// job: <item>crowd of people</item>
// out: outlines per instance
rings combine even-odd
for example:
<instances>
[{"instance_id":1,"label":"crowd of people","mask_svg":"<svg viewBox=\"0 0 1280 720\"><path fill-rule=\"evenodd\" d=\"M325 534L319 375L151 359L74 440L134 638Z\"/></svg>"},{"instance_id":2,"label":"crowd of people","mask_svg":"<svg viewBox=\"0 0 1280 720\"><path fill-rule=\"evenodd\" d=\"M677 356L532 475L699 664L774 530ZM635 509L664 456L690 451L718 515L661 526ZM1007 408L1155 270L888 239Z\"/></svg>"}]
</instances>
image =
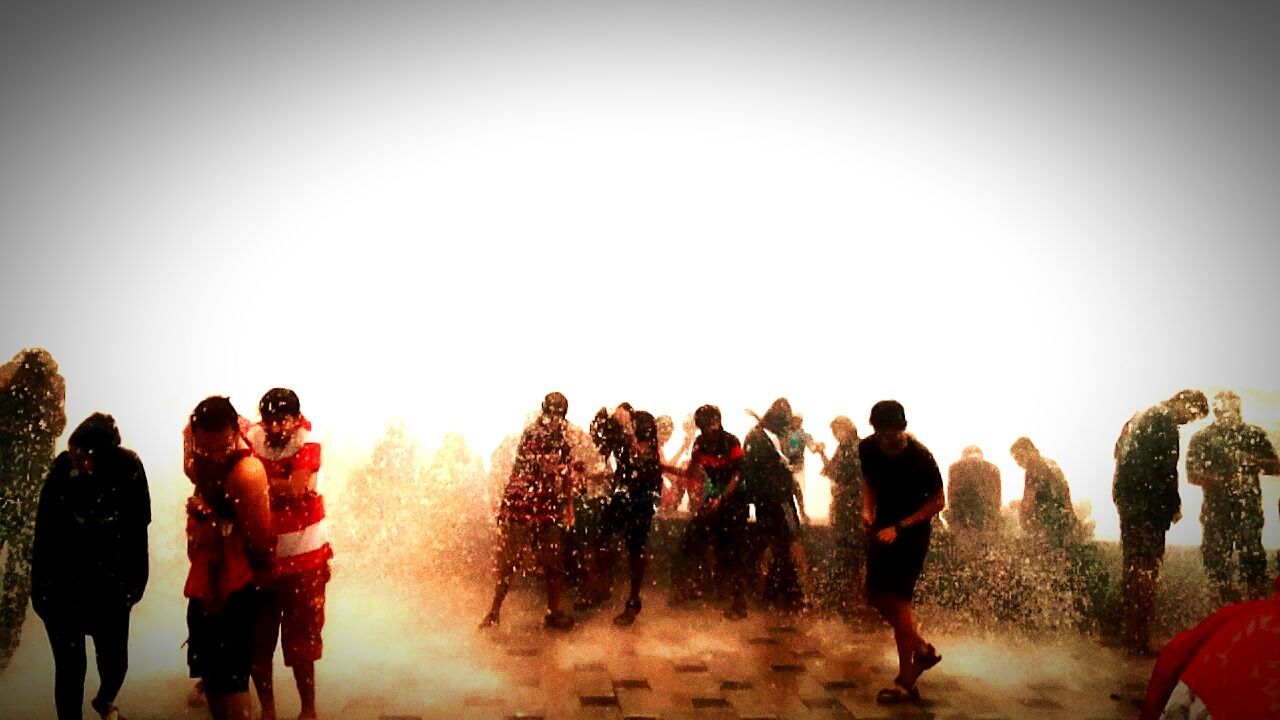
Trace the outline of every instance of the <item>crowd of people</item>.
<instances>
[{"instance_id":1,"label":"crowd of people","mask_svg":"<svg viewBox=\"0 0 1280 720\"><path fill-rule=\"evenodd\" d=\"M723 588L726 619L746 618L753 583L774 566L791 569L802 608L814 591L804 535L803 463L806 452L817 455L831 484L834 561L844 581L835 587L845 606L867 603L893 628L899 673L876 697L886 704L918 699L916 681L943 657L921 634L912 605L939 516L956 532L999 532L1002 524L1000 470L972 445L948 469L946 484L931 451L907 430L906 410L895 400L878 401L868 413L872 434L860 439L855 423L843 415L830 422L838 446L831 455L808 434L786 398L778 398L741 440L724 428L720 408L704 404L693 413L684 444L670 458L663 452L675 423L625 403L598 412L585 430L567 421L568 398L553 391L520 437L497 510L496 587L481 627L498 626L511 580L528 548L545 578L547 628L566 631L576 623L573 614L611 603L613 567L625 555L628 590L612 622L627 627L641 617L654 513L686 503L690 514L672 564L670 603L678 604ZM213 395L196 405L183 432L185 473L193 487L186 508L189 571L186 581L189 668L214 719L248 717L252 685L267 720L276 716L272 667L277 645L293 674L304 718L315 717L315 663L321 657L326 587L333 553L325 533L325 505L316 483L322 456L295 392L277 387L262 395L257 423L242 417L227 398ZM60 720L81 717L86 669L85 637L94 641L101 686L89 704L104 719L120 716L114 702L127 672L129 614L147 587L150 498L142 461L123 445L113 417L96 412L74 428L64 452L54 457L53 445L65 425L63 382L48 352L25 351L0 369L0 428L6 569L0 631L18 633L13 597L28 598L44 623L55 661L55 704ZM1134 653L1152 653L1150 625L1167 530L1182 514L1178 489L1179 427L1209 414L1209 401L1201 391L1186 390L1131 417L1116 442L1113 496L1121 519L1123 640ZM1268 588L1259 475L1280 473L1280 460L1264 431L1243 421L1239 396L1227 391L1215 396L1213 422L1190 439L1186 465L1188 481L1205 489L1203 561L1219 606L1267 596ZM1023 533L1059 547L1082 539L1062 469L1025 436L1014 441L1009 453L1026 475L1016 518ZM572 609L565 598L567 561L582 572Z\"/></svg>"}]
</instances>

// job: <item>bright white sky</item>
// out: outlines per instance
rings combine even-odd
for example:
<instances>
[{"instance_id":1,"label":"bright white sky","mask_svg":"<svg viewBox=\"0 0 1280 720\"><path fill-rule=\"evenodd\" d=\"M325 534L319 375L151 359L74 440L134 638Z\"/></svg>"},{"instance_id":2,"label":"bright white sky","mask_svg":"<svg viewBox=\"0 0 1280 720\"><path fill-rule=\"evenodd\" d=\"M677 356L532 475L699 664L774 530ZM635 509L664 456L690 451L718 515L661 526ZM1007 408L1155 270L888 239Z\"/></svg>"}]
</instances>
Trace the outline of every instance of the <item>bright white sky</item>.
<instances>
[{"instance_id":1,"label":"bright white sky","mask_svg":"<svg viewBox=\"0 0 1280 720\"><path fill-rule=\"evenodd\" d=\"M1143 18L986 10L871 11L817 4L692 10L635 7L487 5L466 11L240 10L31 17L9 28L0 144L0 236L6 239L0 353L43 344L62 362L72 424L97 409L113 412L159 485L181 492L178 431L188 410L205 395L226 392L246 415L269 386L293 386L337 453L364 453L394 416L428 447L459 431L484 458L551 389L567 393L575 422L622 400L680 419L704 401L721 405L731 431L746 432L746 414L785 393L821 440L832 415L847 413L863 428L872 402L894 396L944 467L975 443L1005 470L1005 500L1021 495L1021 476L1006 451L1024 433L1064 467L1077 500L1091 499L1100 537L1118 536L1110 492L1112 442L1127 417L1185 387L1245 390L1246 418L1280 428L1273 313L1280 152L1271 42L1250 18L1209 16L1149 24ZM1191 488L1172 542L1198 542L1198 491ZM1275 479L1267 480L1267 544L1280 545Z\"/></svg>"}]
</instances>

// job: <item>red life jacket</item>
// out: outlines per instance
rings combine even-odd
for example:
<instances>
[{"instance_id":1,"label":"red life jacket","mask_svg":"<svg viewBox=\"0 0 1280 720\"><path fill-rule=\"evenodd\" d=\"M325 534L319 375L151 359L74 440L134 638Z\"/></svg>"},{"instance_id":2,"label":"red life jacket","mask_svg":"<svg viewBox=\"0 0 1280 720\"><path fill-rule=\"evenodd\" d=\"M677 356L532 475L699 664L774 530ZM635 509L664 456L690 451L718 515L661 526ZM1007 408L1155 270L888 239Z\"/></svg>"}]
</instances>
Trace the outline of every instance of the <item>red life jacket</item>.
<instances>
[{"instance_id":1,"label":"red life jacket","mask_svg":"<svg viewBox=\"0 0 1280 720\"><path fill-rule=\"evenodd\" d=\"M254 454L263 464L268 477L273 529L276 536L276 552L273 561L273 576L313 571L324 567L333 555L327 536L323 498L316 489L321 462L321 444L307 441L311 425L305 418L295 434L281 449L267 445L263 427L259 424L252 426L247 434L247 439ZM309 491L301 494L287 494L278 491L279 481L289 478L298 468L310 471Z\"/></svg>"}]
</instances>

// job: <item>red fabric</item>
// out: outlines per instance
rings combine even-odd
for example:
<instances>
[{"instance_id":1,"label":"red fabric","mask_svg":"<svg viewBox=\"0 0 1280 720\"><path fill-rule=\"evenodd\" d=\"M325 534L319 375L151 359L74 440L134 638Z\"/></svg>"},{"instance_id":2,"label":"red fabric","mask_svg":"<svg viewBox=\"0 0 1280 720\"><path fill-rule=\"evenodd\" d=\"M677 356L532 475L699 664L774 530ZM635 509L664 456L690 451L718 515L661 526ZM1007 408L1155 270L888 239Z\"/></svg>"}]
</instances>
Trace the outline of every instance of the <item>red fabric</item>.
<instances>
[{"instance_id":1,"label":"red fabric","mask_svg":"<svg viewBox=\"0 0 1280 720\"><path fill-rule=\"evenodd\" d=\"M692 462L696 462L704 468L723 468L731 466L744 459L744 451L741 445L734 445L728 454L724 455L720 455L705 453L695 449L692 458Z\"/></svg>"},{"instance_id":2,"label":"red fabric","mask_svg":"<svg viewBox=\"0 0 1280 720\"><path fill-rule=\"evenodd\" d=\"M1280 592L1272 598L1229 606L1218 611L1196 626L1176 636L1160 653L1149 684L1140 720L1155 720L1160 717L1171 693L1181 680L1203 701L1215 720L1254 720L1280 717Z\"/></svg>"},{"instance_id":3,"label":"red fabric","mask_svg":"<svg viewBox=\"0 0 1280 720\"><path fill-rule=\"evenodd\" d=\"M322 657L322 633L325 617L325 587L330 578L330 570L326 564L304 573L295 573L272 581L256 629L254 657L260 662L270 664L278 641L282 648L285 665L290 667L317 661Z\"/></svg>"},{"instance_id":4,"label":"red fabric","mask_svg":"<svg viewBox=\"0 0 1280 720\"><path fill-rule=\"evenodd\" d=\"M226 471L216 467L197 475L195 491L187 506L187 552L191 565L184 586L184 596L200 600L207 610L216 612L231 593L250 584L255 577L249 561L247 541L234 518L219 514L218 508L229 504L225 488L226 476L214 476L228 471L250 453L246 448L236 451L226 465Z\"/></svg>"},{"instance_id":5,"label":"red fabric","mask_svg":"<svg viewBox=\"0 0 1280 720\"><path fill-rule=\"evenodd\" d=\"M321 468L321 445L317 443L306 443L292 456L274 460L258 456L264 467L269 479L282 479L291 476L296 469L302 469L317 473Z\"/></svg>"},{"instance_id":6,"label":"red fabric","mask_svg":"<svg viewBox=\"0 0 1280 720\"><path fill-rule=\"evenodd\" d=\"M272 523L273 529L277 535L299 531L324 519L325 511L323 497L317 493L309 492L301 495L291 496L271 496Z\"/></svg>"}]
</instances>

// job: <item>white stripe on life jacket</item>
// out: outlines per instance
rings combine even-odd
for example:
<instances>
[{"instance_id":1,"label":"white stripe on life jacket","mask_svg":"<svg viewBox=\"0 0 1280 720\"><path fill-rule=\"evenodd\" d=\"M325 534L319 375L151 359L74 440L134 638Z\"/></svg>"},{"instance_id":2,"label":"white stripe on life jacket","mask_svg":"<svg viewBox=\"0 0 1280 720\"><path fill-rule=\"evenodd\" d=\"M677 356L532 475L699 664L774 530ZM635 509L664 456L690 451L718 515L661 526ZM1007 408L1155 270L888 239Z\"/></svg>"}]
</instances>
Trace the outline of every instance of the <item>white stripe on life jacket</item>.
<instances>
[{"instance_id":1,"label":"white stripe on life jacket","mask_svg":"<svg viewBox=\"0 0 1280 720\"><path fill-rule=\"evenodd\" d=\"M327 542L327 530L325 521L321 520L299 531L284 533L277 536L276 551L276 556L282 558L297 556L322 548Z\"/></svg>"}]
</instances>

